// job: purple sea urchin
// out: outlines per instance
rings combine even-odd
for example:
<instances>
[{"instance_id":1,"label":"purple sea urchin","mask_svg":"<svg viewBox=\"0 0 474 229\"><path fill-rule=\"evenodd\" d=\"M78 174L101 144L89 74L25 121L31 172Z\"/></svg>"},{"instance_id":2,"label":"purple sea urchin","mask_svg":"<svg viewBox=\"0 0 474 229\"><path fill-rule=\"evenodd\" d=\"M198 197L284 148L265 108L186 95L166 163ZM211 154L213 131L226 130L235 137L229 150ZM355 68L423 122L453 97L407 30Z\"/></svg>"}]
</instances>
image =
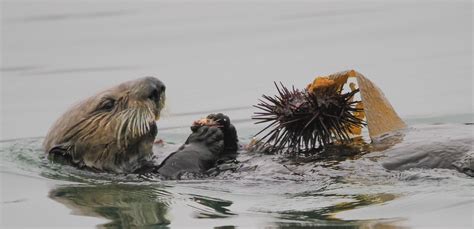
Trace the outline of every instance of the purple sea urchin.
<instances>
[{"instance_id":1,"label":"purple sea urchin","mask_svg":"<svg viewBox=\"0 0 474 229\"><path fill-rule=\"evenodd\" d=\"M270 123L256 135L259 135L267 131L261 140L275 147L276 151L286 148L293 152L307 151L321 146L322 147L335 141L345 142L350 141L354 129L360 128L365 122L355 114L364 110L358 105L359 101L353 101L353 97L359 90L355 89L350 92L342 93L342 88L343 84L337 84L332 80L325 77L319 77L304 90L300 90L293 88L289 89L282 84L275 84L278 94L272 97L265 95L255 107L262 110L256 113L252 118L258 120L255 124Z\"/></svg>"}]
</instances>

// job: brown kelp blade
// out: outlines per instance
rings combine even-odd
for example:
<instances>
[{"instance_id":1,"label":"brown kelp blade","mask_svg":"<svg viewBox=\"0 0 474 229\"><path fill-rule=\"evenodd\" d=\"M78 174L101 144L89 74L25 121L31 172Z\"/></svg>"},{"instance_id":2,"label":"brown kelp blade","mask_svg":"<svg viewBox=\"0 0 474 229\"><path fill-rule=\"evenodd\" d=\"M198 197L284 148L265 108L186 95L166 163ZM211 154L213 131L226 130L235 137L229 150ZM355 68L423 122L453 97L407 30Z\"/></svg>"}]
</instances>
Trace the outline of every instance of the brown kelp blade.
<instances>
[{"instance_id":1,"label":"brown kelp blade","mask_svg":"<svg viewBox=\"0 0 474 229\"><path fill-rule=\"evenodd\" d=\"M338 84L342 85L346 83L349 77L355 77L361 94L361 98L368 128L369 135L372 140L384 134L394 131L406 128L406 125L396 112L381 90L372 82L360 73L353 70L336 73L328 76L328 78L333 79Z\"/></svg>"}]
</instances>

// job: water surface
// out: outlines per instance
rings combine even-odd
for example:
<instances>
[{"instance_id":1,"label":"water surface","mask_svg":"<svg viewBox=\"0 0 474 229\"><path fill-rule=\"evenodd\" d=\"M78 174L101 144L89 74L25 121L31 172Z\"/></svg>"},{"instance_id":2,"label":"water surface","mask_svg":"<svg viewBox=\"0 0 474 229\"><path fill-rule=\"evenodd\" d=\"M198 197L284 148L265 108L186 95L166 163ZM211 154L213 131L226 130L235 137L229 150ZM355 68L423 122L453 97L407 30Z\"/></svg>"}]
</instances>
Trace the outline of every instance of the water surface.
<instances>
[{"instance_id":1,"label":"water surface","mask_svg":"<svg viewBox=\"0 0 474 229\"><path fill-rule=\"evenodd\" d=\"M148 75L158 76L167 86L167 112L158 123L159 135L167 143L159 150L165 155L178 147L189 133L188 125L211 112L222 111L230 116L238 129L241 142L246 144L259 128L251 123L252 106L261 95L274 93L273 80L303 88L315 76L350 69L363 73L380 87L402 117L416 130L411 136L420 143L437 138L473 138L472 127L463 124L473 122L472 99L472 1L466 1L276 1L121 1L44 1L6 0L1 2L1 144L1 227L117 227L140 226L204 228L215 227L227 228L339 226L345 228L450 227L473 228L473 179L452 170L425 170L387 171L371 159L351 160L327 167L308 165L288 169L279 165L270 157L248 156L249 164L258 164L258 169L237 174L223 174L213 179L182 181L162 181L133 176L120 176L90 173L50 163L42 157L41 140L51 125L73 102L120 82ZM314 171L303 177L292 169L310 170Z\"/></svg>"}]
</instances>

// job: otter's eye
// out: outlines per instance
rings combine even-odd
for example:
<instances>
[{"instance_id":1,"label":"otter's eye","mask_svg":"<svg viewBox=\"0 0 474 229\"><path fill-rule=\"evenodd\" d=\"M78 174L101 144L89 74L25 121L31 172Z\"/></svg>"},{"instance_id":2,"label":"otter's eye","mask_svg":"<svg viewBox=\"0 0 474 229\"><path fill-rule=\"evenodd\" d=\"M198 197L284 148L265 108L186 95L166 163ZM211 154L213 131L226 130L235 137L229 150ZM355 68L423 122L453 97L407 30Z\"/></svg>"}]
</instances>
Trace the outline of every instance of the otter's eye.
<instances>
[{"instance_id":1,"label":"otter's eye","mask_svg":"<svg viewBox=\"0 0 474 229\"><path fill-rule=\"evenodd\" d=\"M108 98L103 101L99 107L99 110L109 111L114 108L115 104L115 100L113 99Z\"/></svg>"},{"instance_id":2,"label":"otter's eye","mask_svg":"<svg viewBox=\"0 0 474 229\"><path fill-rule=\"evenodd\" d=\"M159 97L159 95L158 90L154 89L148 97L149 99L154 101L158 101Z\"/></svg>"}]
</instances>

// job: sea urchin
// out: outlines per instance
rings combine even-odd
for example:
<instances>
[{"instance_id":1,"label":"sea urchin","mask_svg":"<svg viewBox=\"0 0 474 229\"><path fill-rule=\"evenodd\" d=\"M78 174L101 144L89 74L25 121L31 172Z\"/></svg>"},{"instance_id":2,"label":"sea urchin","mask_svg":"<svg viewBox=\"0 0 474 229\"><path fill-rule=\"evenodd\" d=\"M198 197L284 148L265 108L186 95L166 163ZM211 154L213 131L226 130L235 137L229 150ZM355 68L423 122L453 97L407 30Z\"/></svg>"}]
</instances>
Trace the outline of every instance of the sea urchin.
<instances>
[{"instance_id":1,"label":"sea urchin","mask_svg":"<svg viewBox=\"0 0 474 229\"><path fill-rule=\"evenodd\" d=\"M350 92L342 93L343 84L338 84L333 80L326 77L318 77L305 90L300 90L293 88L289 89L282 84L274 83L279 94L272 97L265 95L255 107L261 110L251 118L258 120L255 124L266 123L270 123L266 127L257 134L258 135L268 131L260 140L274 146L275 150L279 150L286 148L292 152L297 152L306 151L335 142L335 141L344 142L350 141L354 129L360 128L365 122L356 114L363 111L362 107L357 105L360 101L353 101L353 97L360 90L354 89Z\"/></svg>"}]
</instances>

